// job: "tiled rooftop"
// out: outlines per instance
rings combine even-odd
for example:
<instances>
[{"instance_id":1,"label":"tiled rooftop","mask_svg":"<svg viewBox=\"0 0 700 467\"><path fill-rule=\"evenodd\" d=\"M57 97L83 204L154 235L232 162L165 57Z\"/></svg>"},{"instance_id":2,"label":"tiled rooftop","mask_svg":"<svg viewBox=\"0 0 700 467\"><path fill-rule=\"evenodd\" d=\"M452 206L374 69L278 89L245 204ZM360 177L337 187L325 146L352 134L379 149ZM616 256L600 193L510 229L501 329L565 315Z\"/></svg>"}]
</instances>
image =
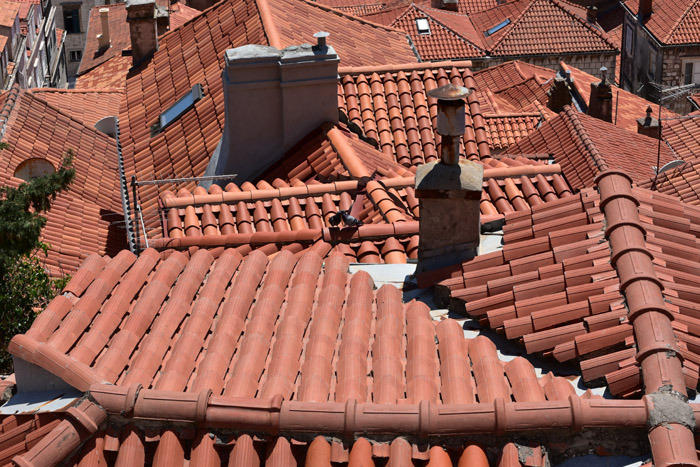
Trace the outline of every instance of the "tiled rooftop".
<instances>
[{"instance_id":1,"label":"tiled rooftop","mask_svg":"<svg viewBox=\"0 0 700 467\"><path fill-rule=\"evenodd\" d=\"M644 25L655 37L658 41L665 45L700 44L700 0L667 0L654 2L652 14L644 21ZM639 10L639 0L627 0L622 3L636 16Z\"/></svg>"},{"instance_id":2,"label":"tiled rooftop","mask_svg":"<svg viewBox=\"0 0 700 467\"><path fill-rule=\"evenodd\" d=\"M652 167L657 165L658 140L634 133L598 119L576 111L567 106L558 116L545 122L535 131L506 150L512 154L524 153L528 154L539 153L549 154L561 165L563 173L572 188L577 190L592 186L594 179L604 165L617 170L623 170L630 175L635 182L645 181L654 173ZM675 159L669 148L661 144L660 166Z\"/></svg>"},{"instance_id":3,"label":"tiled rooftop","mask_svg":"<svg viewBox=\"0 0 700 467\"><path fill-rule=\"evenodd\" d=\"M524 112L533 111L541 106L532 106L536 102L546 107L547 102L546 93L551 86L551 79L558 73L553 70L532 65L516 60L475 72L474 77L478 89L488 89L502 101L509 102L513 111ZM636 120L645 116L647 107L651 106L653 115L657 116L659 106L620 88L613 86L613 109L617 109L615 122L617 126L636 132L637 128ZM593 76L561 61L559 73L565 76L568 71L573 79L572 87L575 95L587 109L590 97L590 83L600 82L600 77ZM677 115L663 107L662 112L663 118ZM542 110L545 116L549 110Z\"/></svg>"},{"instance_id":4,"label":"tiled rooftop","mask_svg":"<svg viewBox=\"0 0 700 467\"><path fill-rule=\"evenodd\" d=\"M488 126L483 117L476 91L477 87L467 62L457 63L454 67L442 66L392 71L374 72L370 69L362 70L340 69L341 81L339 85L339 106L350 124L356 126L368 137L376 141L384 154L409 167L433 160L438 156L439 135L435 134L434 128L437 115L437 102L432 98L428 98L426 92L450 82L471 89L472 93L468 96L466 127L460 153L470 159L482 159L490 156Z\"/></svg>"},{"instance_id":5,"label":"tiled rooftop","mask_svg":"<svg viewBox=\"0 0 700 467\"><path fill-rule=\"evenodd\" d=\"M662 137L672 149L676 159L688 160L700 156L700 111L696 111L683 117L664 121L662 116ZM652 116L656 118L657 114Z\"/></svg>"},{"instance_id":6,"label":"tiled rooftop","mask_svg":"<svg viewBox=\"0 0 700 467\"><path fill-rule=\"evenodd\" d=\"M47 101L61 102L59 95L63 92L69 102L78 94L71 91L11 91L17 98L8 98L3 113L10 113L3 141L10 145L2 154L0 169L0 184L15 186L22 181L13 177L18 165L29 158L43 158L57 168L63 155L69 148L75 151L76 178L67 192L57 197L47 216L48 221L42 234L42 240L51 246L46 263L53 274L72 273L90 253L112 254L125 246L126 240L123 224L124 220L117 175L117 152L115 140L95 130L90 123L102 117L106 107L93 107L93 115L86 112L77 118L71 117Z\"/></svg>"},{"instance_id":7,"label":"tiled rooftop","mask_svg":"<svg viewBox=\"0 0 700 467\"><path fill-rule=\"evenodd\" d=\"M174 465L184 458L197 465L200 460L229 459L228 465L254 465L266 458L266 465L289 465L295 457L310 464L321 453L327 462L353 463L360 459L389 460L389 465L411 465L411 459L431 461L431 465L453 465L443 450L470 466L487 466L485 453L479 448L451 442L449 434L427 444L413 444L401 438L372 435L359 406L356 430L367 440L335 441L301 437L255 436L227 414L218 425L211 407L235 397L240 407L273 405L272 397L305 410L315 407L326 412L354 400L357 404L385 404L384 410L414 410L418 403L448 408L473 403L492 411L495 400L522 402L566 401L569 396L584 402L595 396L578 397L570 381L548 374L538 380L531 362L519 357L507 363L499 361L495 345L486 337L465 339L461 326L455 320L432 321L427 305L416 301L403 305L400 290L388 284L376 290L368 273L348 274L348 259L335 253L324 262L313 250L298 258L286 251L271 259L258 252L243 258L230 248L213 255L201 249L189 258L181 252L162 254L147 249L138 258L126 251L110 259L91 255L60 296L53 300L27 333L11 340L10 352L49 371L77 389L88 391L109 414L128 388L142 384L134 410L123 412L127 425L110 425L106 432L82 431L80 442L96 436L79 451L74 463L105 456L117 456L116 465L151 462L155 465ZM144 410L164 393L172 403L192 397L203 402L207 421L196 432L174 425L144 432L128 419L149 418ZM505 442L490 447L491 457L519 466L516 446ZM62 429L44 437L42 448L60 459L61 448L54 444ZM77 408L98 424L107 417L86 400ZM172 405L152 412L162 421L189 416L171 416ZM209 435L209 426L225 438L236 427L231 443L221 443ZM541 465L543 455L537 442L533 445L539 456L532 465ZM305 423L314 423L315 417L307 413ZM23 456L34 460L39 449ZM74 443L72 436L64 436L64 443Z\"/></svg>"},{"instance_id":8,"label":"tiled rooftop","mask_svg":"<svg viewBox=\"0 0 700 467\"><path fill-rule=\"evenodd\" d=\"M579 360L585 382L594 383L602 378L614 395L636 395L641 390L638 359L651 344L649 332L664 333L662 325L653 320L638 329L640 318L634 318L639 309L657 309L673 318L673 330L683 359L683 372L688 389L695 389L698 383L699 348L695 347L700 332L695 309L698 307L697 264L700 258L700 208L681 202L679 199L640 188L630 188L630 180L620 175L607 175L616 180L614 185L606 185L606 195L590 188L581 191L581 194L533 208L531 213L523 212L506 216L503 250L482 256L464 264L458 278L443 280L440 297L451 296L452 305L505 334L508 339L518 339L529 353L543 353L560 361ZM640 290L636 282L651 278L664 299L659 303L647 288ZM609 186L616 190L617 201L604 202L610 194ZM622 231L639 228L646 233L646 237ZM642 255L649 265L624 255ZM648 330L652 323L656 331Z\"/></svg>"},{"instance_id":9,"label":"tiled rooftop","mask_svg":"<svg viewBox=\"0 0 700 467\"><path fill-rule=\"evenodd\" d=\"M700 162L697 157L692 157L679 166L665 171L654 177L639 183L640 187L652 189L662 193L674 196L691 205L700 206Z\"/></svg>"},{"instance_id":10,"label":"tiled rooftop","mask_svg":"<svg viewBox=\"0 0 700 467\"><path fill-rule=\"evenodd\" d=\"M123 96L123 91L119 89L94 89L82 88L73 90L49 88L37 88L32 90L33 94L64 113L79 121L88 127L93 127L98 121L106 116L115 116L119 114L120 103Z\"/></svg>"},{"instance_id":11,"label":"tiled rooftop","mask_svg":"<svg viewBox=\"0 0 700 467\"><path fill-rule=\"evenodd\" d=\"M124 89L128 72L132 64L132 57L127 55L118 55L95 67L86 73L76 78L76 88L99 89Z\"/></svg>"},{"instance_id":12,"label":"tiled rooftop","mask_svg":"<svg viewBox=\"0 0 700 467\"><path fill-rule=\"evenodd\" d=\"M586 52L613 52L617 49L604 32L586 22L585 12L580 6L557 0L518 0L514 2L508 2L470 17L476 31L480 33L484 48L495 56L506 56ZM484 32L509 19L510 23L489 36L484 37Z\"/></svg>"},{"instance_id":13,"label":"tiled rooftop","mask_svg":"<svg viewBox=\"0 0 700 467\"><path fill-rule=\"evenodd\" d=\"M4 0L0 0L0 26L9 27L11 28L15 23L18 17L21 4L18 3Z\"/></svg>"},{"instance_id":14,"label":"tiled rooftop","mask_svg":"<svg viewBox=\"0 0 700 467\"><path fill-rule=\"evenodd\" d=\"M131 49L131 42L129 26L126 20L126 3L116 3L116 4L95 6L91 9L86 38L86 43L78 74L83 75L116 56L121 56L123 50ZM169 18L171 31L198 15L200 12L181 3L177 2L169 5ZM97 35L102 33L102 28L99 10L104 8L109 9L109 25L110 47L105 50L100 50Z\"/></svg>"}]
</instances>

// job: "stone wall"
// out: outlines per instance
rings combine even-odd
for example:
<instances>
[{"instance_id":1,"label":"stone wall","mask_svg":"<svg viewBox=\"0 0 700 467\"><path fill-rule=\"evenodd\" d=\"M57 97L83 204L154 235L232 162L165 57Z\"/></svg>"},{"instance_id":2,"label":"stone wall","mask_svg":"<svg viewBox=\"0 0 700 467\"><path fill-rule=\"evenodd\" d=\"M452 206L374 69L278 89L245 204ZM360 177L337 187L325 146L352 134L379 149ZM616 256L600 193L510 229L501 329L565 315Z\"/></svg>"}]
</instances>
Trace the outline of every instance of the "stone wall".
<instances>
[{"instance_id":1,"label":"stone wall","mask_svg":"<svg viewBox=\"0 0 700 467\"><path fill-rule=\"evenodd\" d=\"M616 54L612 53L604 54L581 54L561 55L499 58L481 59L472 59L472 65L471 69L475 72L485 68L498 65L508 61L517 59L524 62L558 71L560 67L559 64L562 60L567 64L586 72L596 77L600 77L600 67L605 66L608 70L608 78L611 79L615 74L615 62Z\"/></svg>"}]
</instances>

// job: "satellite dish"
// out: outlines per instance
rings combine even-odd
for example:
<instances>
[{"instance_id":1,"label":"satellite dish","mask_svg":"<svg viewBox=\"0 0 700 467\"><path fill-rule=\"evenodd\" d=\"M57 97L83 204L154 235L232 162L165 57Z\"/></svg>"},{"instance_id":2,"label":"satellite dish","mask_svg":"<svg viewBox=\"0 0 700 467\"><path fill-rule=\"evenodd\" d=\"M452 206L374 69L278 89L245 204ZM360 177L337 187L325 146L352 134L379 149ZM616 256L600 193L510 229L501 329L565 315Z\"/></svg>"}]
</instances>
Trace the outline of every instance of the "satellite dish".
<instances>
[{"instance_id":1,"label":"satellite dish","mask_svg":"<svg viewBox=\"0 0 700 467\"><path fill-rule=\"evenodd\" d=\"M664 165L658 172L659 173L665 172L665 171L673 169L682 165L686 162L682 160L674 160Z\"/></svg>"}]
</instances>

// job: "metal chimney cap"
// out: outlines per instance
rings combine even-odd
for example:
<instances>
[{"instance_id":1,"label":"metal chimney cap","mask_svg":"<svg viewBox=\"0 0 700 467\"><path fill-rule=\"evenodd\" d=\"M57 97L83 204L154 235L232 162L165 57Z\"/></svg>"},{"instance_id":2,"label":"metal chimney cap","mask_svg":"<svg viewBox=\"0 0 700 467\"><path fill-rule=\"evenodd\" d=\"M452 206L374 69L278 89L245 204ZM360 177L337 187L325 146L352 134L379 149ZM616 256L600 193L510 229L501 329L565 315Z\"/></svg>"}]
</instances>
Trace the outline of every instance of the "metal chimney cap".
<instances>
[{"instance_id":1,"label":"metal chimney cap","mask_svg":"<svg viewBox=\"0 0 700 467\"><path fill-rule=\"evenodd\" d=\"M451 83L442 86L434 89L427 92L428 96L439 100L452 101L463 99L470 95L473 91L471 89L461 86L456 86Z\"/></svg>"},{"instance_id":2,"label":"metal chimney cap","mask_svg":"<svg viewBox=\"0 0 700 467\"><path fill-rule=\"evenodd\" d=\"M331 34L328 32L324 31L320 31L313 34L313 37L317 39L317 46L320 47L325 47L326 45L326 38Z\"/></svg>"}]
</instances>

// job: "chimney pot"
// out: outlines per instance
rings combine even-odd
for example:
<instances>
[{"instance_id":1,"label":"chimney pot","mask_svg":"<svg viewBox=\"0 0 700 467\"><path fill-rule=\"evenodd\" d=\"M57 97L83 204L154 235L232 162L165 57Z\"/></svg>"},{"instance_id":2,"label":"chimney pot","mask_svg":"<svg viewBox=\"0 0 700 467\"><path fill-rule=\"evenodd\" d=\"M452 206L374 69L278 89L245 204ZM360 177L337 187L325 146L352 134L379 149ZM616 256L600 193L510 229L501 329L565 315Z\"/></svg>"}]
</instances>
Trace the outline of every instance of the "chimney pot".
<instances>
[{"instance_id":1,"label":"chimney pot","mask_svg":"<svg viewBox=\"0 0 700 467\"><path fill-rule=\"evenodd\" d=\"M437 133L442 136L441 149L441 163L448 164L454 165L459 163L459 141L465 130L465 104L464 99L471 94L471 90L465 87L454 85L450 83L432 90L427 93L429 98L437 99L438 108L437 129Z\"/></svg>"},{"instance_id":2,"label":"chimney pot","mask_svg":"<svg viewBox=\"0 0 700 467\"><path fill-rule=\"evenodd\" d=\"M325 31L321 31L314 34L313 33L313 37L317 38L317 46L319 49L323 49L327 48L326 42L326 38L331 34Z\"/></svg>"},{"instance_id":3,"label":"chimney pot","mask_svg":"<svg viewBox=\"0 0 700 467\"><path fill-rule=\"evenodd\" d=\"M99 9L101 24L101 34L98 34L97 37L100 50L110 47L109 17L109 8L101 8Z\"/></svg>"}]
</instances>

